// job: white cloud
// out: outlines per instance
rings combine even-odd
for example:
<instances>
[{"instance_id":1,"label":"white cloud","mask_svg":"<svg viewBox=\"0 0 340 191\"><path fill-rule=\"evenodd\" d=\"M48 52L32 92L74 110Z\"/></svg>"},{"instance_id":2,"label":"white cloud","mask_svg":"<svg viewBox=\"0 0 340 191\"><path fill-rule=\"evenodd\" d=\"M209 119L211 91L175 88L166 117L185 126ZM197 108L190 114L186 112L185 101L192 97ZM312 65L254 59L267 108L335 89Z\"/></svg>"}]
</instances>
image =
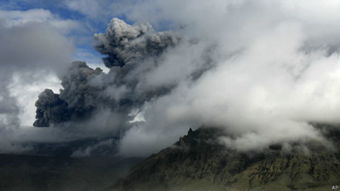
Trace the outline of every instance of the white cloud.
<instances>
[{"instance_id":1,"label":"white cloud","mask_svg":"<svg viewBox=\"0 0 340 191\"><path fill-rule=\"evenodd\" d=\"M163 1L159 0L136 5L132 14L128 15L131 20L142 21L149 20L156 24L169 20L183 27L179 31L184 37L198 39L198 46L179 46L165 55L163 61L155 68L145 75L146 84L153 85L175 81L177 88L167 95L151 101L144 111L145 123L129 130L122 142L122 153L133 153L139 145L145 145L146 152L153 152L176 141L173 135L181 136L191 126L197 127L201 125L222 127L228 133L234 135L234 139L224 138L226 144L242 150L262 148L272 143L313 139L323 140L318 131L307 123L312 122L339 123L340 103L340 58L339 53L340 25L338 21L340 4L336 1L294 1L242 0L230 1L216 0L207 2L202 0L175 1ZM213 45L213 52L207 54L213 67L206 72L197 80L192 80L190 74L201 65L192 65L200 62L196 59Z\"/></svg>"},{"instance_id":2,"label":"white cloud","mask_svg":"<svg viewBox=\"0 0 340 191\"><path fill-rule=\"evenodd\" d=\"M295 1L245 0L185 0L154 0L113 2L109 1L68 0L64 2L67 7L83 14L92 19L99 19L113 15L123 15L133 21L150 22L161 28L164 23L171 23L182 37L182 43L175 48L167 51L157 62L154 67L145 69L143 63L139 65L128 76L136 80L141 91L172 85L176 87L166 95L149 100L137 111L144 116L136 117L141 119L127 131L121 142L121 155L147 155L171 144L191 127L196 128L202 125L222 127L227 133L232 134L234 138L221 137L225 144L243 150L266 147L270 143L313 139L323 140L318 131L307 123L313 121L339 124L340 96L340 58L339 53L340 35L340 3L336 1L299 0ZM0 55L1 67L8 71L0 88L6 89L0 104L7 100L6 111L11 111L14 115L4 115L3 124L18 117L25 121L31 120L32 116L18 111L18 108L30 109L32 104L22 108L24 101L30 99L20 91L20 87L30 88L21 80L12 82L14 71L24 77L24 73L42 69L59 69L60 60L68 60L72 47L64 34L76 26L77 22L61 19L44 10L32 10L28 11L0 11L0 34L4 34L3 44L0 48L4 53ZM94 117L92 126L101 123L103 133L108 125L119 126L121 115L103 111ZM76 57L90 59L93 65L100 62L87 52L79 52ZM118 97L125 93L125 88L120 89L115 95L116 86L106 92ZM13 89L7 89L7 85L12 85ZM31 95L36 95L35 87ZM20 96L17 100L9 99ZM137 71L146 71L141 74Z\"/></svg>"},{"instance_id":3,"label":"white cloud","mask_svg":"<svg viewBox=\"0 0 340 191\"><path fill-rule=\"evenodd\" d=\"M43 9L30 9L26 11L8 10L0 10L0 20L2 20L4 26L9 28L17 26L21 26L26 24L39 23L43 23L51 26L58 30L63 32L66 33L78 28L79 29L81 25L78 21L58 18L58 16L52 14L49 10Z\"/></svg>"},{"instance_id":4,"label":"white cloud","mask_svg":"<svg viewBox=\"0 0 340 191\"><path fill-rule=\"evenodd\" d=\"M18 116L20 123L22 127L31 127L35 119L35 100L37 100L39 94L41 93L43 89L47 88L51 89L55 92L58 92L61 87L60 81L54 73L47 74L44 72L43 76L41 73L33 74L35 79L31 81L26 81L26 79L19 74L21 73L14 74L12 81L9 86L10 95L15 98L16 98L18 107L19 107L19 112Z\"/></svg>"},{"instance_id":5,"label":"white cloud","mask_svg":"<svg viewBox=\"0 0 340 191\"><path fill-rule=\"evenodd\" d=\"M61 74L71 61L74 47L71 41L66 35L79 25L74 21L61 19L46 10L40 9L35 9L26 11L4 10L0 10L0 91L0 108L9 108L0 112L1 118L0 122L1 140L5 144L0 148L1 152L18 149L15 142L20 142L22 138L20 134L27 130L35 131L29 127L35 114L34 104L38 93L44 88L57 88L58 81L55 76ZM30 137L25 138L30 139Z\"/></svg>"}]
</instances>

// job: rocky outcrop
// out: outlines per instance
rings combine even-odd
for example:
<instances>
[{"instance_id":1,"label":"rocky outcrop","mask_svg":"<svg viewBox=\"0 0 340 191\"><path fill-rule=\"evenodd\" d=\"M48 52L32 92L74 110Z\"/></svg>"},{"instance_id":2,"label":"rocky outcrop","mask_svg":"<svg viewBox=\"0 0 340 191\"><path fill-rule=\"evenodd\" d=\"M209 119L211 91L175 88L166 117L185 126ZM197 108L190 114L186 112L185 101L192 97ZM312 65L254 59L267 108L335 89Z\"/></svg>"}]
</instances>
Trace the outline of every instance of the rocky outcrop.
<instances>
[{"instance_id":1,"label":"rocky outcrop","mask_svg":"<svg viewBox=\"0 0 340 191\"><path fill-rule=\"evenodd\" d=\"M129 190L133 191L150 190L183 190L187 191L194 190L260 190L324 190L330 189L332 185L340 184L340 155L337 149L331 150L316 142L312 142L302 145L296 143L292 145L291 150L287 151L280 145L271 145L266 150L243 153L226 147L219 143L217 137L224 133L220 129L202 128L195 131L190 130L186 136L182 137L172 146L163 150L160 152L151 156L134 168L126 178L119 183L116 190ZM330 133L327 130L328 136L333 135L332 139L336 141L336 132Z\"/></svg>"}]
</instances>

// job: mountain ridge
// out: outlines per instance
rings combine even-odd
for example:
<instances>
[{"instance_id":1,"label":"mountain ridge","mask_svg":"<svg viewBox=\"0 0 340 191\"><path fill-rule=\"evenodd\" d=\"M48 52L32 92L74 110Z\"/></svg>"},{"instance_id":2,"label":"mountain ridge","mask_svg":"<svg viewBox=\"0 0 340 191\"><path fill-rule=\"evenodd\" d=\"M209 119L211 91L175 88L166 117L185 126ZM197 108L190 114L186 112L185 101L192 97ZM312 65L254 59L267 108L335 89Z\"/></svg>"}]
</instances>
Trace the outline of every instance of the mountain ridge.
<instances>
[{"instance_id":1,"label":"mountain ridge","mask_svg":"<svg viewBox=\"0 0 340 191\"><path fill-rule=\"evenodd\" d=\"M237 191L246 190L304 190L309 191L328 190L334 185L340 185L340 153L337 147L339 139L339 129L328 126L316 125L327 136L334 142L335 149L326 148L324 144L313 141L304 144L292 143L292 150L288 152L283 149L282 145L278 144L269 145L265 150L256 152L240 152L220 144L216 138L224 132L222 130L213 128L201 128L194 131L190 129L187 135L183 136L173 145L157 153L152 155L136 166L130 171L129 175L118 183L114 190L140 191L145 190L169 191L172 190L209 190L213 191L226 190L233 190ZM306 146L308 149L306 153Z\"/></svg>"}]
</instances>

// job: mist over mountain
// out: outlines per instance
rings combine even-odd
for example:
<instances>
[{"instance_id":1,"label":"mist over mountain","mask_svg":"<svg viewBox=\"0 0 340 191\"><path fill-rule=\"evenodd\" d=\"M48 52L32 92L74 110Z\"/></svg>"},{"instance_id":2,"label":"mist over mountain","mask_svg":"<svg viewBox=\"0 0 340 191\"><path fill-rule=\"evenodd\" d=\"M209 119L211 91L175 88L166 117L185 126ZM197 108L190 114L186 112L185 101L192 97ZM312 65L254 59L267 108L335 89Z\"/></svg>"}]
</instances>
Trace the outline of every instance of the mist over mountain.
<instances>
[{"instance_id":1,"label":"mist over mountain","mask_svg":"<svg viewBox=\"0 0 340 191\"><path fill-rule=\"evenodd\" d=\"M246 1L226 2L214 1L208 6L203 2L188 1L186 5L176 11L178 15L169 12L178 2L168 3L161 1L150 4L150 8L166 9L157 20L149 19L157 26L164 15L177 25L165 31L157 31L149 24L129 24L119 18L113 18L104 33L94 34L96 50L103 55L103 64L110 69L106 72L89 67L85 62L74 62L69 69L61 77L61 92L44 91L36 102L37 110L35 126L74 129L82 133L98 131L98 136L108 133L121 136L119 147L120 154L128 156L146 156L163 148L172 143L189 128L195 129L201 126L211 126L221 128L232 136L219 138L227 146L242 151L260 150L271 144L291 143L297 141L301 143L312 140L322 141L325 145L329 144L318 128L314 128L310 123L337 124L338 120L339 104L337 97L339 90L337 72L339 68L337 41L328 41L332 37L336 38L336 30L327 32L317 29L327 23L334 23L330 14L316 20L306 7L292 7L290 2ZM216 8L215 12L206 17L199 16L198 11L205 12L212 8ZM147 18L152 15L132 15L129 19ZM194 11L186 12L186 7L197 7ZM142 8L140 14L146 14Z\"/></svg>"},{"instance_id":2,"label":"mist over mountain","mask_svg":"<svg viewBox=\"0 0 340 191\"><path fill-rule=\"evenodd\" d=\"M97 19L100 14L88 13L104 6L114 9L117 17L110 20L105 31L92 36L93 46L103 58L102 65L92 63L91 59L71 63L71 53L80 49L69 39L76 32L80 39L84 29L81 21L59 18L50 11L36 9L27 11L3 10L0 15L2 36L11 46L3 46L2 77L2 128L4 152L19 152L30 148L20 146L26 141L39 141L60 142L93 137L120 137L118 153L127 156L146 156L170 145L189 128L196 129L201 126L217 127L227 131L230 137L221 137L226 146L230 146L242 151L260 150L271 144L313 140L318 140L328 144L328 140L309 123L339 124L338 78L339 63L338 48L339 14L335 11L339 4L335 2L326 3L301 1L297 2L285 1L270 2L266 0L254 1L214 1L210 3L190 0L184 3L177 1L168 2L160 0L153 2L147 0L142 2L96 2L91 10L74 2L64 4L67 9L81 13L88 19ZM34 41L36 29L46 40ZM34 122L34 96L42 92L36 102L36 118ZM35 88L31 94L25 94L24 89ZM103 15L112 15L103 8ZM321 14L320 7L329 11ZM48 81L53 79L53 86L49 86ZM33 121L35 126L48 128L32 128ZM28 44L35 44L34 49Z\"/></svg>"},{"instance_id":3,"label":"mist over mountain","mask_svg":"<svg viewBox=\"0 0 340 191\"><path fill-rule=\"evenodd\" d=\"M314 0L211 0L125 0L107 0L17 1L2 0L0 4L0 113L0 176L9 182L27 177L49 175L41 188L33 177L22 184L33 189L51 189L49 183L63 190L62 183L74 173L89 172L96 168L96 163L104 162L102 169L86 177L86 181L103 173L108 175L101 188L131 190L153 187L168 190L180 188L185 190L198 188L272 190L320 190L337 183L339 166L340 60L339 52L340 38L340 2L333 0L325 2ZM108 180L111 175L117 177L120 171L116 159L129 161L123 171L143 158L147 158L117 182ZM11 185L0 181L0 188L9 189ZM86 184L80 183L75 190L83 188ZM91 189L99 185L90 183Z\"/></svg>"},{"instance_id":4,"label":"mist over mountain","mask_svg":"<svg viewBox=\"0 0 340 191\"><path fill-rule=\"evenodd\" d=\"M235 191L248 190L254 191L259 190L303 190L308 191L327 190L331 190L331 186L339 184L340 173L340 157L339 148L332 149L326 148L319 142L312 141L304 144L296 143L289 146L277 144L270 145L261 152L241 152L226 146L215 140L223 133L220 129L212 128L201 128L194 131L190 129L187 135L183 136L173 145L157 153L152 155L131 169L128 175L124 178L120 180L112 190L140 191L147 190L167 191L170 190L184 190L188 191L195 190L209 190L214 191L231 190ZM337 128L318 125L316 127L322 129L327 137L333 140L338 146L340 132Z\"/></svg>"}]
</instances>

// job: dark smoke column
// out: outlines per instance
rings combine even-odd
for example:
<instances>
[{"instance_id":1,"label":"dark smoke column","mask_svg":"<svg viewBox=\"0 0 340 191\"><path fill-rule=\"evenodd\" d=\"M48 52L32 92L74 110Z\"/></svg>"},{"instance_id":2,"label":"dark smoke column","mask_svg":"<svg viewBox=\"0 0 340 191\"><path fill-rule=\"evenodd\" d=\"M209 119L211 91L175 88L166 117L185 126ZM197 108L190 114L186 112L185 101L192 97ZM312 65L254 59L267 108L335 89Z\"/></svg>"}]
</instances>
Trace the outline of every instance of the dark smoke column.
<instances>
[{"instance_id":1,"label":"dark smoke column","mask_svg":"<svg viewBox=\"0 0 340 191\"><path fill-rule=\"evenodd\" d=\"M119 19L113 18L111 22L107 28L106 33L102 34L96 34L95 37L97 43L95 47L99 52L108 56L103 59L105 65L110 68L116 66L123 66L127 64L132 64L143 61L143 60L151 57L154 58L158 56L167 48L171 46L175 46L178 42L178 38L171 32L155 32L151 26L147 24L134 25L130 25Z\"/></svg>"},{"instance_id":2,"label":"dark smoke column","mask_svg":"<svg viewBox=\"0 0 340 191\"><path fill-rule=\"evenodd\" d=\"M66 102L59 98L59 95L54 93L53 91L49 89L45 89L39 96L39 98L37 102L36 100L35 106L37 107L36 114L36 120L33 125L37 127L45 127L49 126L50 123L57 123L69 120L70 116L69 115L68 107Z\"/></svg>"},{"instance_id":3,"label":"dark smoke column","mask_svg":"<svg viewBox=\"0 0 340 191\"><path fill-rule=\"evenodd\" d=\"M38 99L35 104L37 108L36 113L36 120L33 125L37 127L47 127L51 124L56 124L64 122L71 120L77 120L87 116L91 114L95 110L96 106L96 95L99 90L95 87L89 85L89 82L96 77L102 74L102 71L98 68L94 70L90 68L83 62L73 62L66 76L62 77L62 84L63 88L59 94L54 93L51 89L47 89L40 94Z\"/></svg>"},{"instance_id":4,"label":"dark smoke column","mask_svg":"<svg viewBox=\"0 0 340 191\"><path fill-rule=\"evenodd\" d=\"M36 114L36 120L33 126L40 127L47 127L53 124L57 124L70 121L77 121L85 119L90 119L94 112L99 109L107 108L117 113L128 115L131 109L143 104L146 100L153 96L158 96L159 93L142 92L135 89L139 82L140 73L135 76L136 68L143 68L144 60L152 60L152 63L157 63L157 60L167 48L173 47L178 43L179 38L171 32L155 32L151 26L147 24L130 25L119 19L114 18L108 26L105 33L95 35L96 44L95 47L98 51L106 56L103 60L106 67L110 68L110 72L107 75L98 68L94 70L87 66L85 62L74 62L62 79L62 89L58 95L51 90L46 90L40 94L39 98L36 104L37 109ZM139 71L145 71L144 68Z\"/></svg>"}]
</instances>

